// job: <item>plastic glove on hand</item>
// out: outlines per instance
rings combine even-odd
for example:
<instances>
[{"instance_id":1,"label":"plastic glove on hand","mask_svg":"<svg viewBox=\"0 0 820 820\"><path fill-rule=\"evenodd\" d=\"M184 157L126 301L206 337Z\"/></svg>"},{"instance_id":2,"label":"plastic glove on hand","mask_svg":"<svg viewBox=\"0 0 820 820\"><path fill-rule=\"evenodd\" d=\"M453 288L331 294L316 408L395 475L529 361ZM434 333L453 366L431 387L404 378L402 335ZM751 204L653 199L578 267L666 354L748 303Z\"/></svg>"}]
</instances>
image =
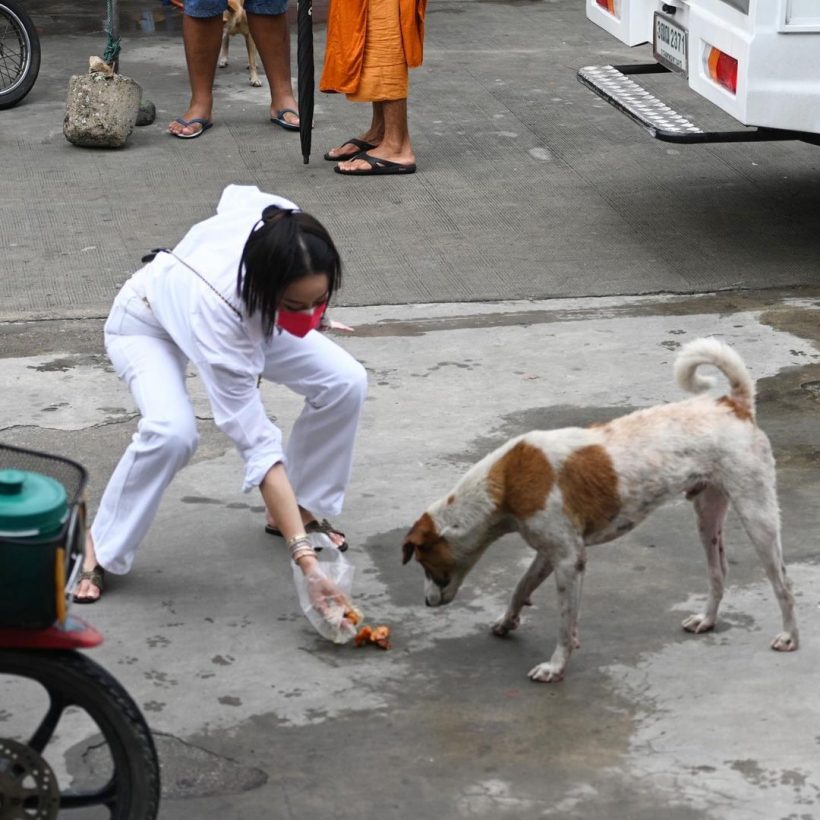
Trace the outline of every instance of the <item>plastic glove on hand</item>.
<instances>
[{"instance_id":1,"label":"plastic glove on hand","mask_svg":"<svg viewBox=\"0 0 820 820\"><path fill-rule=\"evenodd\" d=\"M301 608L310 623L321 636L337 644L345 643L355 637L356 625L363 617L350 602L354 568L337 549L325 549L317 555L317 561L305 574L297 564L292 562L293 576ZM318 534L311 534L311 541Z\"/></svg>"},{"instance_id":2,"label":"plastic glove on hand","mask_svg":"<svg viewBox=\"0 0 820 820\"><path fill-rule=\"evenodd\" d=\"M329 623L346 631L350 630L355 634L355 625L346 619L345 615L354 609L350 601L343 591L332 581L326 577L318 567L314 567L305 575L305 579L309 600L314 609Z\"/></svg>"},{"instance_id":3,"label":"plastic glove on hand","mask_svg":"<svg viewBox=\"0 0 820 820\"><path fill-rule=\"evenodd\" d=\"M326 615L327 611L341 607L343 610L349 608L351 604L345 593L318 568L314 566L305 576L305 580L311 605L321 614Z\"/></svg>"}]
</instances>

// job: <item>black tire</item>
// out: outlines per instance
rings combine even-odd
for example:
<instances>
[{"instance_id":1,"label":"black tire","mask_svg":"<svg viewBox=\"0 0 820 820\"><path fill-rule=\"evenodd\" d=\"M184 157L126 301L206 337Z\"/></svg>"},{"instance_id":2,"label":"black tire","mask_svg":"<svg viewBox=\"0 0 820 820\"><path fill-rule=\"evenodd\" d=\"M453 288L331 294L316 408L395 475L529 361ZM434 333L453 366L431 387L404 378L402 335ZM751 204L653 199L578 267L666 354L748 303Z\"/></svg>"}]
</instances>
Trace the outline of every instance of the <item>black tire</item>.
<instances>
[{"instance_id":1,"label":"black tire","mask_svg":"<svg viewBox=\"0 0 820 820\"><path fill-rule=\"evenodd\" d=\"M0 673L24 677L38 682L47 690L51 704L38 729L28 741L28 746L41 753L57 727L63 711L68 706L78 706L96 723L110 752L113 770L109 784L92 792L60 792L60 808L78 808L84 806L107 806L112 820L155 820L159 808L160 790L160 774L157 754L150 731L139 709L129 694L115 678L102 667L78 652L69 650L0 650Z\"/></svg>"},{"instance_id":2,"label":"black tire","mask_svg":"<svg viewBox=\"0 0 820 820\"><path fill-rule=\"evenodd\" d=\"M39 74L41 54L39 37L27 12L14 0L0 0L0 109L10 108L20 102L31 90Z\"/></svg>"}]
</instances>

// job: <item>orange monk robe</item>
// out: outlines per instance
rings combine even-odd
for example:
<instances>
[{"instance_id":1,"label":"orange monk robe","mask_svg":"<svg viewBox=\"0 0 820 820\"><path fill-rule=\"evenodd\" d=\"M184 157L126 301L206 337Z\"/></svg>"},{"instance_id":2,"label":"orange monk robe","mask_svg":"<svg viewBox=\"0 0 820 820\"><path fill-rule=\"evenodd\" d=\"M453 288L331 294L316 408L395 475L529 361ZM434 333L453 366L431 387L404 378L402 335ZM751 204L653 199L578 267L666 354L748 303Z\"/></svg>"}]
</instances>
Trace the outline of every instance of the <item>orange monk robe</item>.
<instances>
[{"instance_id":1,"label":"orange monk robe","mask_svg":"<svg viewBox=\"0 0 820 820\"><path fill-rule=\"evenodd\" d=\"M323 69L319 89L324 92L355 93L358 88L364 61L367 24L368 0L330 0L330 5L327 26L327 39ZM398 0L402 43L407 67L412 68L422 65L423 56L424 20L427 0Z\"/></svg>"}]
</instances>

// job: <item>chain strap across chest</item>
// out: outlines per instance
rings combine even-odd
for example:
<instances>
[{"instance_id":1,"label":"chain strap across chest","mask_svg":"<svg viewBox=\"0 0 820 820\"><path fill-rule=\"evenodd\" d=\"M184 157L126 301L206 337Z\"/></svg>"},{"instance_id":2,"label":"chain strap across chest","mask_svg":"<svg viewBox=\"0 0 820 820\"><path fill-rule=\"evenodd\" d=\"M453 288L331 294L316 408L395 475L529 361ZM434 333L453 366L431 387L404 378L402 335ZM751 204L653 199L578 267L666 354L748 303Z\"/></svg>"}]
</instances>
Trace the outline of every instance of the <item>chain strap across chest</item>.
<instances>
[{"instance_id":1,"label":"chain strap across chest","mask_svg":"<svg viewBox=\"0 0 820 820\"><path fill-rule=\"evenodd\" d=\"M241 311L234 305L210 282L198 271L186 261L178 256L170 250L165 248L159 248L152 251L154 257L158 253L166 253L170 255L180 263L186 267L198 277L212 292L216 294L219 299L226 304L239 319L241 322L243 318Z\"/></svg>"}]
</instances>

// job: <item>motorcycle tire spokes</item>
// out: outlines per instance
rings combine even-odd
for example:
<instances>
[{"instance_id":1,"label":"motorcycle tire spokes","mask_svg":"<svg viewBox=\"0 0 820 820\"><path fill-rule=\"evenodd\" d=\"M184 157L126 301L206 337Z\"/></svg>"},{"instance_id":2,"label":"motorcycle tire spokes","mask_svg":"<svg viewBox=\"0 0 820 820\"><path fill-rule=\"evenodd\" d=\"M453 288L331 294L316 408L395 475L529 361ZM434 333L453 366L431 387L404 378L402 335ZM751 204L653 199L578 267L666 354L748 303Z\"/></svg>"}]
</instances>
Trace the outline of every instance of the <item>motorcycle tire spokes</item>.
<instances>
[{"instance_id":1,"label":"motorcycle tire spokes","mask_svg":"<svg viewBox=\"0 0 820 820\"><path fill-rule=\"evenodd\" d=\"M4 816L6 794L24 796L29 807L36 804L39 813L9 816L31 816L48 820L58 817L61 810L86 807L103 807L112 820L156 820L160 796L160 775L157 753L150 731L137 705L118 681L100 665L74 650L1 650L0 655L0 674L26 678L41 685L48 695L48 706L38 725L25 744L0 738L0 816ZM60 791L47 760L49 742L59 734L61 717L79 709L87 715L100 733L110 759L102 784Z\"/></svg>"},{"instance_id":2,"label":"motorcycle tire spokes","mask_svg":"<svg viewBox=\"0 0 820 820\"><path fill-rule=\"evenodd\" d=\"M0 109L10 108L20 102L31 90L39 73L41 52L39 37L27 12L14 0L0 0Z\"/></svg>"}]
</instances>

